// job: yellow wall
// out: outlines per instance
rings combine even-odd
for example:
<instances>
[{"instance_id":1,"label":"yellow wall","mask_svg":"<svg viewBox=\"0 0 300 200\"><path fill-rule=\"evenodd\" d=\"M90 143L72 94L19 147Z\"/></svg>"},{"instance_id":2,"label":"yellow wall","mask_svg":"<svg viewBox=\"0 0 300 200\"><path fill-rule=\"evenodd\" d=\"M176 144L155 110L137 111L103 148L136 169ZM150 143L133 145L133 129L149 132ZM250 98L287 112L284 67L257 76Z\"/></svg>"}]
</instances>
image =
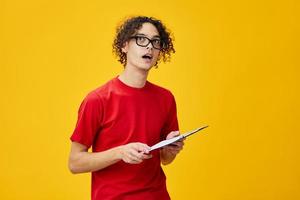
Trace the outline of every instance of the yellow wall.
<instances>
[{"instance_id":1,"label":"yellow wall","mask_svg":"<svg viewBox=\"0 0 300 200\"><path fill-rule=\"evenodd\" d=\"M186 143L184 150L172 165L165 167L169 191L174 200L188 199L223 200L265 200L300 199L300 175L299 80L299 4L297 0L275 1L271 0L225 1L163 1L94 1L28 0L30 1L2 0L0 4L0 60L1 108L0 124L1 144L0 161L0 199L7 200L28 199L32 200L89 199L90 191L90 174L73 175L66 169L70 144L69 137L75 125L79 104L87 92L99 86L122 71L122 67L111 54L111 45L116 24L126 16L136 14L151 15L162 19L174 33L176 52L171 63L160 65L158 69L152 70L149 80L172 90L177 100L179 121L182 132L207 124L211 127L191 137Z\"/></svg>"}]
</instances>

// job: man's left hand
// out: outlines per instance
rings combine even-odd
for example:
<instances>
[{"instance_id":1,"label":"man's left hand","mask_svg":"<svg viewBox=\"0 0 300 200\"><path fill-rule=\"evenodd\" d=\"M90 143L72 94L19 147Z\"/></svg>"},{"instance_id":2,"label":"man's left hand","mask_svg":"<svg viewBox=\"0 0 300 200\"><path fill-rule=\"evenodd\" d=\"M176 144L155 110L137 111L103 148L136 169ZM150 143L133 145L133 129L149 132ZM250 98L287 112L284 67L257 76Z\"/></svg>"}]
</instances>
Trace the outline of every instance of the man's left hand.
<instances>
[{"instance_id":1,"label":"man's left hand","mask_svg":"<svg viewBox=\"0 0 300 200\"><path fill-rule=\"evenodd\" d=\"M175 156L183 149L184 143L184 139L180 140L171 144L166 146L162 149L164 153L166 153L170 155ZM170 139L176 137L180 135L179 131L173 131L171 132L167 135L166 139Z\"/></svg>"}]
</instances>

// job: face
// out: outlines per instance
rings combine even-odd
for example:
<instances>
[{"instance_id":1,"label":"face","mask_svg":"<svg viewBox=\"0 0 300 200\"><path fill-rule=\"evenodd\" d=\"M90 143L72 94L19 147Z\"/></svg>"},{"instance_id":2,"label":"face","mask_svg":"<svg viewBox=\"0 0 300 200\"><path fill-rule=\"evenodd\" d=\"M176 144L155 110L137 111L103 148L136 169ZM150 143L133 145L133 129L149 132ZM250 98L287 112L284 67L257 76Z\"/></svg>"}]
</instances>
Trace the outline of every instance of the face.
<instances>
[{"instance_id":1,"label":"face","mask_svg":"<svg viewBox=\"0 0 300 200\"><path fill-rule=\"evenodd\" d=\"M127 56L127 62L126 67L134 67L148 71L153 66L156 64L160 51L159 49L160 43L159 33L154 25L150 23L144 23L142 26L133 36L128 42L127 41L122 49L122 50Z\"/></svg>"}]
</instances>

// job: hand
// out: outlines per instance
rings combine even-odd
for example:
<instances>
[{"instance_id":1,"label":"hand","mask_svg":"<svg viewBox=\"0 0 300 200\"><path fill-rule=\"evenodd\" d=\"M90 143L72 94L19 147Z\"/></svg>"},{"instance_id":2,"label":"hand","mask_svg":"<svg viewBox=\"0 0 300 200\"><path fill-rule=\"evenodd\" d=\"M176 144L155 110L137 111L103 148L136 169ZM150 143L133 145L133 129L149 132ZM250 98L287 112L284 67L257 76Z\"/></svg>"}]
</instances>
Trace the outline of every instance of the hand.
<instances>
[{"instance_id":1,"label":"hand","mask_svg":"<svg viewBox=\"0 0 300 200\"><path fill-rule=\"evenodd\" d=\"M180 140L164 147L163 150L163 152L173 156L175 156L183 149L184 143L183 141L186 139L181 139L183 140ZM179 131L173 131L171 132L167 135L166 139L170 139L180 135Z\"/></svg>"},{"instance_id":2,"label":"hand","mask_svg":"<svg viewBox=\"0 0 300 200\"><path fill-rule=\"evenodd\" d=\"M122 146L121 147L121 159L126 163L134 164L138 164L142 162L143 160L152 158L152 154L148 154L150 150L150 148L148 145L141 143L130 143Z\"/></svg>"}]
</instances>

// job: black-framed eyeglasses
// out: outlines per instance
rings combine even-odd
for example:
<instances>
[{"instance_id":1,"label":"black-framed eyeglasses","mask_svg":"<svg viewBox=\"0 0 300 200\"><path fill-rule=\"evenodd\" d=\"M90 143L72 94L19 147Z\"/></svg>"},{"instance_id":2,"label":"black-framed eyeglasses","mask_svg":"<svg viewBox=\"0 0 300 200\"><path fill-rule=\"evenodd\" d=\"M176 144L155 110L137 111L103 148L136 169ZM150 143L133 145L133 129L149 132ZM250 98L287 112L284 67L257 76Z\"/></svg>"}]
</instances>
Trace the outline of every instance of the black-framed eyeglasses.
<instances>
[{"instance_id":1,"label":"black-framed eyeglasses","mask_svg":"<svg viewBox=\"0 0 300 200\"><path fill-rule=\"evenodd\" d=\"M143 47L147 47L149 44L150 43L151 43L154 49L161 50L163 46L162 43L161 39L157 38L153 39L149 39L148 37L139 35L134 36L131 37L129 37L136 40L136 44L139 46Z\"/></svg>"}]
</instances>

